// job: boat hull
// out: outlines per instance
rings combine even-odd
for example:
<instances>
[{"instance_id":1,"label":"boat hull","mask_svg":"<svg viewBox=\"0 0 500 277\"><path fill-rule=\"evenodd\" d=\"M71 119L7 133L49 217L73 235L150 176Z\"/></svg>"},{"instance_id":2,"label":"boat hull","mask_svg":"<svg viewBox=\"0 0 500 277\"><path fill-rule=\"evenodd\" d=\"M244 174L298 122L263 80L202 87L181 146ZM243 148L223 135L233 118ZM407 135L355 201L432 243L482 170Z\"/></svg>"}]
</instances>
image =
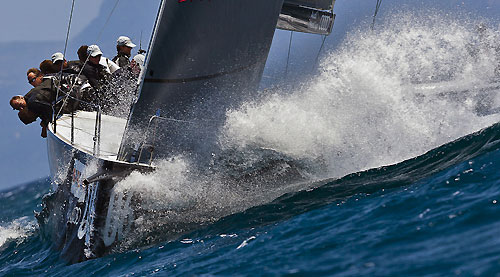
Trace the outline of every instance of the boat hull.
<instances>
[{"instance_id":1,"label":"boat hull","mask_svg":"<svg viewBox=\"0 0 500 277\"><path fill-rule=\"evenodd\" d=\"M110 203L110 198L114 185L122 178L134 170L145 171L153 170L149 166L112 161L100 158L74 147L57 136L53 132L49 132L47 139L48 145L49 161L54 188L53 192L45 196L43 200L43 210L36 214L44 237L52 241L55 248L61 252L61 257L71 263L80 262L85 260L102 256L110 252L118 242L123 225L116 229L116 225L109 226L108 212Z\"/></svg>"}]
</instances>

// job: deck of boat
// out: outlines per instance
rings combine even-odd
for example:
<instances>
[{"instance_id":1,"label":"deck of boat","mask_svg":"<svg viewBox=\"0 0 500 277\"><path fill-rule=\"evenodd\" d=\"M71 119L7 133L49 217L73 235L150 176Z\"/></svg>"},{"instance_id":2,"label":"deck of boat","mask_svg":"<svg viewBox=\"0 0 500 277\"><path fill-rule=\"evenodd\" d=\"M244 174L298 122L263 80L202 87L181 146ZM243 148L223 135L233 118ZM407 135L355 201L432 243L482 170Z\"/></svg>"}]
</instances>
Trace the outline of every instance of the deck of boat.
<instances>
[{"instance_id":1,"label":"deck of boat","mask_svg":"<svg viewBox=\"0 0 500 277\"><path fill-rule=\"evenodd\" d=\"M124 130L126 125L126 119L102 114L101 119L101 126L99 151L96 156L103 159L110 160L116 160ZM77 111L74 116L74 138L73 147L82 151L89 153L93 153L94 149L94 144L96 117L96 112ZM64 142L71 145L71 115L64 114L57 121L56 131L55 135ZM53 134L53 126L50 124L50 130Z\"/></svg>"}]
</instances>

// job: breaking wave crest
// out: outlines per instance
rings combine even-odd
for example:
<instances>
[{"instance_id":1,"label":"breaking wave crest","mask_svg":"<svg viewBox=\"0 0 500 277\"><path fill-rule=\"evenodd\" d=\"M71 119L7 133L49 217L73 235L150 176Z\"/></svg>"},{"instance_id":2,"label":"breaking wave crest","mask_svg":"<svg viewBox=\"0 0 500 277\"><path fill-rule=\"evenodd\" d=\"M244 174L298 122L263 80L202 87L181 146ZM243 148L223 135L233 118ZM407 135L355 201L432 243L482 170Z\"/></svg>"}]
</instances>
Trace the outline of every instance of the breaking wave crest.
<instances>
[{"instance_id":1,"label":"breaking wave crest","mask_svg":"<svg viewBox=\"0 0 500 277\"><path fill-rule=\"evenodd\" d=\"M322 62L320 75L290 91L275 88L268 97L244 104L239 108L228 112L222 140L225 147L248 148L270 148L296 159L322 160L322 166L318 177L340 177L353 172L395 163L418 155L454 139L490 125L498 121L499 115L483 116L491 113L491 107L498 92L498 87L486 94L480 87L489 85L494 79L499 60L495 42L499 40L499 34L488 29L478 32L479 22L467 21L435 13L421 17L411 14L396 14L385 22L380 30L373 32L363 30L350 34L337 50L330 52Z\"/></svg>"},{"instance_id":2,"label":"breaking wave crest","mask_svg":"<svg viewBox=\"0 0 500 277\"><path fill-rule=\"evenodd\" d=\"M6 243L10 241L16 241L21 242L29 236L34 233L37 225L35 221L31 220L27 217L23 217L16 219L9 223L0 225L0 248L3 248Z\"/></svg>"}]
</instances>

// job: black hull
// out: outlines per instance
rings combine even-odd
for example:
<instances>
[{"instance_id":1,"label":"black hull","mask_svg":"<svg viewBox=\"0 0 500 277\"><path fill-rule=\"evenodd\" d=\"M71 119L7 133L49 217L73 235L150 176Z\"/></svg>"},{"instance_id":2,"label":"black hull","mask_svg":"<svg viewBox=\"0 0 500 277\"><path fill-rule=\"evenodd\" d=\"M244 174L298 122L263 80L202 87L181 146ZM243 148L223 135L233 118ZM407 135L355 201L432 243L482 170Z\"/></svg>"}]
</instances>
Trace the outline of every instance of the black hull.
<instances>
[{"instance_id":1,"label":"black hull","mask_svg":"<svg viewBox=\"0 0 500 277\"><path fill-rule=\"evenodd\" d=\"M56 183L57 187L54 192L44 197L42 211L36 214L43 236L51 241L56 249L61 252L61 257L70 263L74 263L102 256L110 252L118 242L119 237L115 234L116 230L106 228L106 222L112 190L117 181L135 170L146 172L153 169L145 165L121 163L96 158L92 155L74 148L49 131L48 141L49 157L52 172L59 172L59 176L53 174L52 179ZM86 177L82 175L82 168L91 168ZM64 164L70 157L69 164ZM64 177L60 175L65 171Z\"/></svg>"}]
</instances>

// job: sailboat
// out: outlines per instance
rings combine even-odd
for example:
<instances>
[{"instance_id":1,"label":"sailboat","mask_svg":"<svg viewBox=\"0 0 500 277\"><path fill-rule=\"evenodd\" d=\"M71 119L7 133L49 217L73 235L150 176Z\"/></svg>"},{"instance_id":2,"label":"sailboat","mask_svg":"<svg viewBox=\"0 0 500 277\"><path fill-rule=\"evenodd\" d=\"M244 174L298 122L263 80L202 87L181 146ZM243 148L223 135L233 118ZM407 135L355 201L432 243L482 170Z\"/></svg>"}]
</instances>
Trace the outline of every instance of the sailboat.
<instances>
[{"instance_id":1,"label":"sailboat","mask_svg":"<svg viewBox=\"0 0 500 277\"><path fill-rule=\"evenodd\" d=\"M216 143L216 130L222 124L226 110L243 99L250 99L256 95L276 28L287 30L324 35L330 34L335 18L333 0L253 0L169 1L163 0L160 5L135 103L127 119L104 114L98 108L94 111L79 111L61 116L50 125L47 142L51 177L55 186L54 191L43 198L43 210L36 215L45 236L49 238L65 260L74 263L109 254L123 237L123 233L134 227L133 222L143 211L132 208L123 213L118 227L111 213L124 207L124 202L139 201L130 198L120 199L113 195L112 189L117 182L134 171L149 172L156 170L153 161L166 158L179 154L189 155L201 163L207 162Z\"/></svg>"}]
</instances>

